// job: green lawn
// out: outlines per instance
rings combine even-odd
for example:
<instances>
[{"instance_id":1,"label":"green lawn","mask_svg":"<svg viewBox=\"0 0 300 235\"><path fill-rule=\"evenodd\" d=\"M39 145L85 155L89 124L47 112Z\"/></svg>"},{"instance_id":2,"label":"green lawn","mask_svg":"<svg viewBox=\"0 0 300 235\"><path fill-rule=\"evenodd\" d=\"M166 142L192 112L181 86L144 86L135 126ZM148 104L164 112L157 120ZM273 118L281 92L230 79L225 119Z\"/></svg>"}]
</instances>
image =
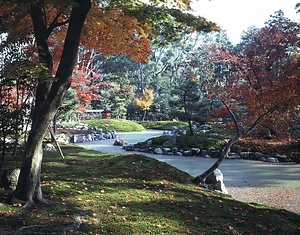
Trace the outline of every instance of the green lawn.
<instances>
[{"instance_id":1,"label":"green lawn","mask_svg":"<svg viewBox=\"0 0 300 235\"><path fill-rule=\"evenodd\" d=\"M140 234L260 234L278 234L287 235L300 234L300 216L286 211L269 208L261 205L252 205L233 200L232 198L208 191L190 184L188 179L192 177L165 163L136 154L130 155L117 155L103 154L93 151L73 146L62 146L66 160L60 159L58 153L45 153L43 168L42 187L49 204L37 206L33 208L22 208L20 204L10 205L0 204L0 234ZM72 224L80 218L81 224L78 231L71 230ZM9 192L1 191L0 196L3 201Z\"/></svg>"},{"instance_id":2,"label":"green lawn","mask_svg":"<svg viewBox=\"0 0 300 235\"><path fill-rule=\"evenodd\" d=\"M93 119L95 120L86 120L82 122L86 124L91 128L96 127L99 129L101 129L105 132L110 132L114 130L118 132L126 132L143 131L146 129L141 125L139 123L128 120L122 119L101 119L97 120Z\"/></svg>"}]
</instances>

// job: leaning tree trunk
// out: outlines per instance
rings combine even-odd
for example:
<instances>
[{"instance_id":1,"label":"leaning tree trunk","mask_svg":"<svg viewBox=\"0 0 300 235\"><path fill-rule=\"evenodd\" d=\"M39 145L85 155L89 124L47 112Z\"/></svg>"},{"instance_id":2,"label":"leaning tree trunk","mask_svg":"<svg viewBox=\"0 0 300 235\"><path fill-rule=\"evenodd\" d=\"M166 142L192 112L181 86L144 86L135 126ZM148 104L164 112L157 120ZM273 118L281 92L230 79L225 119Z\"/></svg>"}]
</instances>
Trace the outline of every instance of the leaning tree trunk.
<instances>
[{"instance_id":1,"label":"leaning tree trunk","mask_svg":"<svg viewBox=\"0 0 300 235\"><path fill-rule=\"evenodd\" d=\"M197 185L204 183L207 177L211 174L219 167L222 162L227 156L230 150L230 147L237 141L238 141L241 136L241 134L239 131L234 137L230 139L222 151L221 155L215 163L208 169L203 173L202 174L197 176L193 179L192 178L191 182Z\"/></svg>"},{"instance_id":2,"label":"leaning tree trunk","mask_svg":"<svg viewBox=\"0 0 300 235\"><path fill-rule=\"evenodd\" d=\"M71 76L75 62L79 44L82 28L91 5L91 0L76 0L77 5L73 7L71 12L67 34L61 59L56 75L56 81L54 81L48 93L47 90L47 83L43 82L38 85L36 100L36 105L33 117L32 128L30 132L24 149L20 175L16 189L13 193L11 199L16 198L25 201L25 206L31 206L35 201L40 202L46 202L43 198L41 187L41 182L40 178L41 174L41 166L43 155L43 151L42 144L44 136L60 104L65 91L70 87L71 81ZM34 5L32 9L32 18L35 27L39 27L38 23L41 23L40 18L43 14L41 6ZM39 43L38 32L35 31L38 47ZM45 49L49 48L45 44L41 46ZM49 65L50 61L43 60ZM43 40L41 43L45 43ZM44 40L45 38L40 39Z\"/></svg>"},{"instance_id":3,"label":"leaning tree trunk","mask_svg":"<svg viewBox=\"0 0 300 235\"><path fill-rule=\"evenodd\" d=\"M207 170L203 173L197 176L193 179L190 181L193 183L198 184L196 185L203 183L210 174L211 174L217 169L228 154L230 150L230 147L242 137L248 134L267 119L269 117L274 113L275 109L271 109L264 113L255 120L253 120L253 125L251 125L246 131L243 127L243 124L237 122L237 119L235 115L230 108L220 96L219 98L226 108L230 114L232 118L233 122L235 126L236 132L235 136L229 140L229 141L224 148L221 154L221 155L215 163Z\"/></svg>"},{"instance_id":4,"label":"leaning tree trunk","mask_svg":"<svg viewBox=\"0 0 300 235\"><path fill-rule=\"evenodd\" d=\"M230 150L230 147L236 142L245 134L242 125L237 122L237 119L235 115L232 111L231 109L221 97L219 97L220 100L226 108L230 114L232 118L233 122L235 126L236 132L235 136L229 140L222 151L221 155L218 159L210 168L200 175L196 176L195 178L191 180L191 182L198 185L205 182L206 178L216 170L227 156Z\"/></svg>"}]
</instances>

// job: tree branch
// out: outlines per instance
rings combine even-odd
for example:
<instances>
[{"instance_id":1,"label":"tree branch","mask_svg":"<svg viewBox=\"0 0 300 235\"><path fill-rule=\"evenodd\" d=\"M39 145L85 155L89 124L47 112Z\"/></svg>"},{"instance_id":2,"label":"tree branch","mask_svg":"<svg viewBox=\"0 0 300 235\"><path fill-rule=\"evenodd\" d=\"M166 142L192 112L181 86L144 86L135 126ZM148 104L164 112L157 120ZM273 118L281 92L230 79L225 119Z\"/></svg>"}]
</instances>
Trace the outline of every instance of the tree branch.
<instances>
[{"instance_id":1,"label":"tree branch","mask_svg":"<svg viewBox=\"0 0 300 235\"><path fill-rule=\"evenodd\" d=\"M269 117L274 113L275 109L270 109L272 110L269 110L264 113L257 118L253 124L253 125L250 126L247 130L245 134L246 135L247 135L254 129Z\"/></svg>"},{"instance_id":2,"label":"tree branch","mask_svg":"<svg viewBox=\"0 0 300 235\"><path fill-rule=\"evenodd\" d=\"M46 37L48 38L53 30L57 27L64 25L68 23L69 23L69 19L65 21L61 22L58 22L58 18L61 16L62 12L59 12L55 17L52 22L51 22L49 26L46 30Z\"/></svg>"}]
</instances>

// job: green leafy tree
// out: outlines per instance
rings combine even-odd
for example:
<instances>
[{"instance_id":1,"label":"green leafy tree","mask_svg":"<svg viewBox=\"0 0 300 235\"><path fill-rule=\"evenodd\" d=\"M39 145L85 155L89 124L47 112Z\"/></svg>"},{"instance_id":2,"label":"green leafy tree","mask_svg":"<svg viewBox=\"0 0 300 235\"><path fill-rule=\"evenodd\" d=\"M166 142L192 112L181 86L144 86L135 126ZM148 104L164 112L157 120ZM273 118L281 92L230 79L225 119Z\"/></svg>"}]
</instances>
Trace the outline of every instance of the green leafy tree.
<instances>
[{"instance_id":1,"label":"green leafy tree","mask_svg":"<svg viewBox=\"0 0 300 235\"><path fill-rule=\"evenodd\" d=\"M61 123L66 122L71 122L77 120L77 108L79 104L79 102L76 98L76 90L71 88L69 88L66 92L63 98L62 103L59 108L56 115L56 119L60 121Z\"/></svg>"},{"instance_id":2,"label":"green leafy tree","mask_svg":"<svg viewBox=\"0 0 300 235\"><path fill-rule=\"evenodd\" d=\"M174 111L178 113L174 114L178 119L184 121L188 121L189 125L190 133L192 135L194 134L192 129L193 121L194 119L195 121L198 114L199 106L199 102L201 97L200 90L199 88L197 79L194 78L196 77L187 77L184 81L173 90L173 97L177 97L173 100L173 103Z\"/></svg>"},{"instance_id":3,"label":"green leafy tree","mask_svg":"<svg viewBox=\"0 0 300 235\"><path fill-rule=\"evenodd\" d=\"M101 109L108 108L111 110L111 116L115 118L124 118L126 115L126 107L129 103L133 101L135 95L134 92L134 87L130 85L121 85L115 82L109 82L111 83L103 82L102 85L99 90L99 99L93 102L92 106L97 109Z\"/></svg>"},{"instance_id":4,"label":"green leafy tree","mask_svg":"<svg viewBox=\"0 0 300 235\"><path fill-rule=\"evenodd\" d=\"M115 56L106 58L100 55L96 57L97 72L103 74L103 83L117 82L121 86L134 85L136 94L142 95L145 86L154 90L154 103L147 112L147 118L152 120L166 120L174 118L171 114L171 109L168 101L174 99L170 93L176 86L182 82L184 77L183 74L186 69L184 65L187 61L194 60L198 60L204 58L198 54L203 54L204 48L207 52L209 46L214 45L224 45L230 44L226 34L223 32L219 33L209 33L181 34L179 42L172 42L159 46L153 45L152 49L153 53L149 56L147 64L139 63L130 61L127 57L121 56ZM101 86L100 90L101 96L98 101L93 102L93 108L100 109L107 106L110 107L109 101L110 93L105 86ZM203 110L204 106L207 106L207 100L203 100L199 107L199 120L204 114L207 116L209 112ZM133 117L132 108L129 116ZM203 45L207 45L205 49Z\"/></svg>"},{"instance_id":5,"label":"green leafy tree","mask_svg":"<svg viewBox=\"0 0 300 235\"><path fill-rule=\"evenodd\" d=\"M27 46L23 43L11 43L6 45L4 39L3 45L5 45L1 52L0 61L1 66L0 83L0 91L1 107L0 111L1 119L1 130L0 138L2 142L2 161L6 153L7 142L5 138L9 138L10 142L9 147L9 151L14 159L17 155L18 145L21 136L26 136L26 127L29 121L31 111L31 107L33 98L30 90L34 88L35 86L33 79L37 72L35 68L36 64L29 60L28 54L21 49Z\"/></svg>"}]
</instances>

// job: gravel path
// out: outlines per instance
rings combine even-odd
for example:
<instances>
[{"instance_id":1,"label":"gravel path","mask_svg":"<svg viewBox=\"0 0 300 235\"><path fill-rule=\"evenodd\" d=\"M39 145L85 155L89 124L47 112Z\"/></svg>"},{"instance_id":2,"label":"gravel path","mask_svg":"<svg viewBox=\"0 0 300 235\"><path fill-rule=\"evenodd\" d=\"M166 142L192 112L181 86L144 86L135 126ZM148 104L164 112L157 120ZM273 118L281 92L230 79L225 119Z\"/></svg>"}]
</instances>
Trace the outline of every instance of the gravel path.
<instances>
[{"instance_id":1,"label":"gravel path","mask_svg":"<svg viewBox=\"0 0 300 235\"><path fill-rule=\"evenodd\" d=\"M250 203L250 202L267 205L275 208L288 210L298 214L300 214L300 187L296 188L282 187L267 187L269 188L263 187L252 188L250 187L246 188L234 187L227 187L228 191L230 192L231 196L237 200Z\"/></svg>"},{"instance_id":2,"label":"gravel path","mask_svg":"<svg viewBox=\"0 0 300 235\"><path fill-rule=\"evenodd\" d=\"M285 209L300 214L300 164L296 165L274 164L255 161L241 160L231 160L225 159L219 169L224 173L224 182L229 193L234 198L241 201L262 204L281 209ZM198 157L187 157L150 154L142 153L145 155L168 163L194 176L199 175L210 167L216 160ZM78 144L81 146L98 151L106 153L131 153L124 150L118 146L113 146L114 140L103 140L101 141L89 142ZM146 140L152 137L161 135L162 131L151 130L146 132L124 133L119 134L119 138L126 140L130 143L135 143Z\"/></svg>"}]
</instances>

